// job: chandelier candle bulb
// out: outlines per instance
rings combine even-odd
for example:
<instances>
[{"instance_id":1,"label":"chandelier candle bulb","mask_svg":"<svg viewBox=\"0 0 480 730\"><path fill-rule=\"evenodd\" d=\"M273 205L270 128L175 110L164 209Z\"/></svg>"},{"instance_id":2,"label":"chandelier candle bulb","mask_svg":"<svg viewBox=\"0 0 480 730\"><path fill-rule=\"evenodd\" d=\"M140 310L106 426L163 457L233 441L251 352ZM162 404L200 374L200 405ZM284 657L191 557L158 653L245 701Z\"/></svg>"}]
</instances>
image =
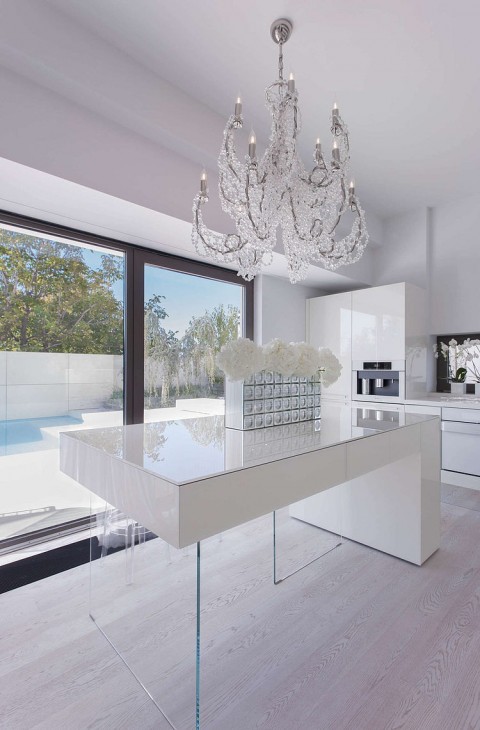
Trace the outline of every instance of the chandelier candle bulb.
<instances>
[{"instance_id":1,"label":"chandelier candle bulb","mask_svg":"<svg viewBox=\"0 0 480 730\"><path fill-rule=\"evenodd\" d=\"M355 181L352 179L349 186L349 191L350 197L353 197L355 193Z\"/></svg>"},{"instance_id":2,"label":"chandelier candle bulb","mask_svg":"<svg viewBox=\"0 0 480 730\"><path fill-rule=\"evenodd\" d=\"M339 167L340 163L340 151L337 144L336 140L335 139L333 143L332 156L332 162L335 167Z\"/></svg>"},{"instance_id":3,"label":"chandelier candle bulb","mask_svg":"<svg viewBox=\"0 0 480 730\"><path fill-rule=\"evenodd\" d=\"M200 183L200 193L204 195L208 194L207 193L207 174L205 169L204 169L201 174Z\"/></svg>"},{"instance_id":4,"label":"chandelier candle bulb","mask_svg":"<svg viewBox=\"0 0 480 730\"><path fill-rule=\"evenodd\" d=\"M289 74L288 85L288 91L292 93L295 91L295 83L294 74L292 73Z\"/></svg>"},{"instance_id":5,"label":"chandelier candle bulb","mask_svg":"<svg viewBox=\"0 0 480 730\"><path fill-rule=\"evenodd\" d=\"M332 118L334 122L339 120L338 119L339 115L339 111L338 107L336 103L334 103L332 111Z\"/></svg>"},{"instance_id":6,"label":"chandelier candle bulb","mask_svg":"<svg viewBox=\"0 0 480 730\"><path fill-rule=\"evenodd\" d=\"M255 159L256 155L256 136L253 130L252 130L249 137L249 145L248 152L249 156L252 161Z\"/></svg>"},{"instance_id":7,"label":"chandelier candle bulb","mask_svg":"<svg viewBox=\"0 0 480 730\"><path fill-rule=\"evenodd\" d=\"M241 98L239 95L236 100L235 107L235 117L237 117L241 116L242 112L242 105Z\"/></svg>"},{"instance_id":8,"label":"chandelier candle bulb","mask_svg":"<svg viewBox=\"0 0 480 730\"><path fill-rule=\"evenodd\" d=\"M320 153L321 153L321 143L320 138L317 138L316 141L316 151Z\"/></svg>"}]
</instances>

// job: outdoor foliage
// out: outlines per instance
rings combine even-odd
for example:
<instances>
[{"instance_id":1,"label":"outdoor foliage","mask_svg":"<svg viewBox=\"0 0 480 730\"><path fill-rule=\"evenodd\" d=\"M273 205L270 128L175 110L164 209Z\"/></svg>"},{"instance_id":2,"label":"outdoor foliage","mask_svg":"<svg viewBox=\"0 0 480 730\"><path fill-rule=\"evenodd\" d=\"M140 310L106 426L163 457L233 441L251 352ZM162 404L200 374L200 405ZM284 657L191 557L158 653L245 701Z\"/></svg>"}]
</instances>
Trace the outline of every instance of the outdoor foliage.
<instances>
[{"instance_id":1,"label":"outdoor foliage","mask_svg":"<svg viewBox=\"0 0 480 730\"><path fill-rule=\"evenodd\" d=\"M177 397L181 392L186 395L209 395L213 393L215 382L223 383L223 376L215 365L216 355L224 344L238 337L240 318L240 313L237 307L219 305L212 311L191 319L184 335L178 338L178 332L163 327L164 321L168 316L162 301L166 298L161 295L155 295L145 305L145 392L148 404L154 408L159 397L162 405L168 404L173 388Z\"/></svg>"},{"instance_id":2,"label":"outdoor foliage","mask_svg":"<svg viewBox=\"0 0 480 730\"><path fill-rule=\"evenodd\" d=\"M123 304L113 295L112 286L123 277L123 260L115 255L101 255L99 266L91 267L84 259L82 248L0 228L0 350L15 351L103 354L121 354L123 350ZM164 305L165 296L157 294L145 304L145 393L147 406L165 405L181 393L188 396L209 395L222 391L223 377L215 363L216 355L224 344L239 336L240 314L238 307L221 305L200 316L192 317L183 336L165 326L168 315Z\"/></svg>"},{"instance_id":3,"label":"outdoor foliage","mask_svg":"<svg viewBox=\"0 0 480 730\"><path fill-rule=\"evenodd\" d=\"M0 350L20 351L119 354L123 352L123 307L111 291L112 284L123 277L123 261L114 255L102 255L100 268L90 268L84 260L81 248L12 231L0 229Z\"/></svg>"}]
</instances>

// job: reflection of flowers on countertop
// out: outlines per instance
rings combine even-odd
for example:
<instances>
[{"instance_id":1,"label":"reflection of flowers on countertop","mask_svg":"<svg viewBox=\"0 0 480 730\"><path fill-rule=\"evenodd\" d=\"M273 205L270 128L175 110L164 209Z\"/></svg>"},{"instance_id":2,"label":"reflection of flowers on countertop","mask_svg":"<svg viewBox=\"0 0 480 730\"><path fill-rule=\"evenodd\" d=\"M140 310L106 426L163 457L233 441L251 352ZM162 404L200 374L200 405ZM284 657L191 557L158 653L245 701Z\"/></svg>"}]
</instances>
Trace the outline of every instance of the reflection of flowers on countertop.
<instances>
[{"instance_id":1,"label":"reflection of flowers on countertop","mask_svg":"<svg viewBox=\"0 0 480 730\"><path fill-rule=\"evenodd\" d=\"M304 342L296 343L287 343L276 338L262 347L255 345L251 340L240 338L223 346L217 357L217 363L220 368L230 380L235 381L243 380L262 370L279 373L286 376L310 377L320 371L323 385L331 385L339 378L342 366L332 351L327 348L317 349L311 345Z\"/></svg>"}]
</instances>

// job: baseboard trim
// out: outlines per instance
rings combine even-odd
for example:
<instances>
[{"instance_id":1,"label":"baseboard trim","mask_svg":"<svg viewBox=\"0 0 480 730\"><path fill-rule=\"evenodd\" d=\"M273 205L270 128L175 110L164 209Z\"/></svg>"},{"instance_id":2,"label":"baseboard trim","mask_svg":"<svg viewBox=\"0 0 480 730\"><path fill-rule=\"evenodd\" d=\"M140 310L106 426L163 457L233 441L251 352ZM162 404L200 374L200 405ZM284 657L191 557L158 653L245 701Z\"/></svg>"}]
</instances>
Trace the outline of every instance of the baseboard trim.
<instances>
[{"instance_id":1,"label":"baseboard trim","mask_svg":"<svg viewBox=\"0 0 480 730\"><path fill-rule=\"evenodd\" d=\"M474 490L480 491L480 477L446 470L441 470L441 482L444 483L467 488Z\"/></svg>"}]
</instances>

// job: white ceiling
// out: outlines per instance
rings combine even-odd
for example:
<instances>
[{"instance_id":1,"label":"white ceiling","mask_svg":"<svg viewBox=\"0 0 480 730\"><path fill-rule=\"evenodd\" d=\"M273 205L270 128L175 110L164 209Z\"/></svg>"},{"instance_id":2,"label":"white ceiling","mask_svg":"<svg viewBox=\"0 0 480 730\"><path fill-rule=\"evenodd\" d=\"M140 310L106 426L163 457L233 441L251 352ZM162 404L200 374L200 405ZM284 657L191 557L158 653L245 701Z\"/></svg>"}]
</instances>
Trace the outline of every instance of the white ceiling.
<instances>
[{"instance_id":1,"label":"white ceiling","mask_svg":"<svg viewBox=\"0 0 480 730\"><path fill-rule=\"evenodd\" d=\"M247 125L253 124L260 138L267 138L268 116L263 107L263 89L276 76L276 49L269 36L270 23L277 17L290 17L295 30L285 49L285 69L295 71L303 118L301 149L306 161L310 158L313 143L318 134L328 143L328 115L333 101L337 101L351 132L352 169L364 207L384 217L422 206L432 206L476 191L480 161L480 89L478 27L480 23L480 4L474 0L314 0L256 0L229 1L220 0L42 0L160 76L225 117L232 111L235 95L241 90Z\"/></svg>"}]
</instances>

